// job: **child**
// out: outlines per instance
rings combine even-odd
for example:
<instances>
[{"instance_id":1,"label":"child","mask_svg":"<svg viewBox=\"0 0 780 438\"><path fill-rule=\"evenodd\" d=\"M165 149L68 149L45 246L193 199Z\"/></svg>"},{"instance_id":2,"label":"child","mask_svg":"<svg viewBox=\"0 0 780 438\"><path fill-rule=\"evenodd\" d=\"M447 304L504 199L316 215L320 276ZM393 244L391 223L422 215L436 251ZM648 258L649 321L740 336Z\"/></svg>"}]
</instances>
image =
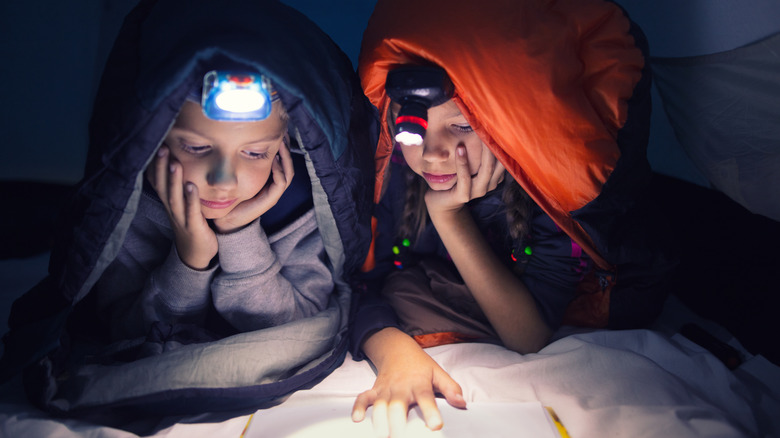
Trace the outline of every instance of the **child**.
<instances>
[{"instance_id":1,"label":"child","mask_svg":"<svg viewBox=\"0 0 780 438\"><path fill-rule=\"evenodd\" d=\"M377 151L377 163L375 266L367 275L367 291L355 315L352 354L359 359L364 351L377 368L376 384L357 398L352 417L359 422L373 403L375 429L395 435L403 426L409 404L418 403L429 428L441 428L441 419L432 396L438 391L454 406L465 407L461 389L420 347L472 340L500 343L521 354L540 351L561 324L619 328L646 325L657 314L665 296L663 281L674 262L667 257L654 212L639 201L650 172L645 156L649 110L649 74L644 63L641 34L616 5L605 2L488 2L475 9L464 4L440 1L417 3L379 0L364 35L359 68L365 92L384 116L383 132Z\"/></svg>"},{"instance_id":2,"label":"child","mask_svg":"<svg viewBox=\"0 0 780 438\"><path fill-rule=\"evenodd\" d=\"M287 115L279 99L266 103L274 108L265 118L256 120L215 120L208 117L200 103L201 87L186 101L146 173L152 189L143 192L135 215L117 257L94 287L99 311L116 339L144 336L153 324L186 322L203 325L212 310L237 331L251 331L310 316L326 308L333 284L311 202L310 188L300 184L293 187L297 195L283 196L294 177L293 160L288 149ZM307 210L279 225L265 215L278 201L287 210ZM304 205L293 205L299 198L307 200ZM238 76L237 81L249 76Z\"/></svg>"},{"instance_id":3,"label":"child","mask_svg":"<svg viewBox=\"0 0 780 438\"><path fill-rule=\"evenodd\" d=\"M324 32L297 11L274 0L143 0L127 16L107 62L90 121L90 145L85 175L63 215L60 232L52 252L48 277L14 303L0 373L4 381L22 370L29 398L42 409L62 415L82 415L120 427L141 417L264 407L297 389L312 384L339 365L346 354L352 273L359 268L369 248L373 158L377 127L374 110L361 91L352 63ZM253 99L230 101L237 93Z\"/></svg>"}]
</instances>

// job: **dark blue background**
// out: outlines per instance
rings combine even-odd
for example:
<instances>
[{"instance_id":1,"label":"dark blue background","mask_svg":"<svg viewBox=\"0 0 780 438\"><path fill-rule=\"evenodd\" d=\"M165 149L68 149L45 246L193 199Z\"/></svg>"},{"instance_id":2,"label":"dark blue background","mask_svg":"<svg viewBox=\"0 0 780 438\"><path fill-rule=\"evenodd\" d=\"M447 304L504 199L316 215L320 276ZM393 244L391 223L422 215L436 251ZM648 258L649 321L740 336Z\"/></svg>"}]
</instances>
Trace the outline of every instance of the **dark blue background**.
<instances>
[{"instance_id":1,"label":"dark blue background","mask_svg":"<svg viewBox=\"0 0 780 438\"><path fill-rule=\"evenodd\" d=\"M86 132L92 101L104 61L124 16L135 4L135 0L82 0L75 2L45 0L3 1L0 10L0 180L30 180L73 184L81 177L86 151ZM780 30L778 15L780 2L776 0L619 0L646 32L654 56L685 56L716 52L741 46ZM356 63L361 37L376 0L285 0L321 25ZM708 185L677 143L660 105L656 105L649 157L655 171L704 185Z\"/></svg>"}]
</instances>

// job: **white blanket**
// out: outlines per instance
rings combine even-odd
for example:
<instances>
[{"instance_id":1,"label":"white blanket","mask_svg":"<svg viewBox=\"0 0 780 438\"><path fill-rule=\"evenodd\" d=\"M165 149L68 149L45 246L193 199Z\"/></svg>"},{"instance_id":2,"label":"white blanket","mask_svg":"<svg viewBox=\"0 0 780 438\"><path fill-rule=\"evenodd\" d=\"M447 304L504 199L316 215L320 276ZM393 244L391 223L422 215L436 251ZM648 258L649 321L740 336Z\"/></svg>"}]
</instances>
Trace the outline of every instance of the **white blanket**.
<instances>
[{"instance_id":1,"label":"white blanket","mask_svg":"<svg viewBox=\"0 0 780 438\"><path fill-rule=\"evenodd\" d=\"M539 402L554 409L571 437L725 437L780 436L780 398L777 386L780 382L780 370L760 357L754 357L735 372L731 372L710 354L681 337L668 338L652 330L597 332L571 335L554 342L539 353L523 356L493 345L463 344L436 347L427 350L463 387L465 400L475 404L490 402ZM347 423L354 396L371 386L375 375L369 364L347 359L343 365L312 389L295 393L279 406L258 412L252 421L286 421L287 415L274 415L275 411L312 403L321 407L323 416L301 418L298 425L310 427L325 418L340 418ZM27 405L20 395L11 396L19 382L3 387L4 396L0 408L0 437L80 436L121 437L138 436L116 429L92 425L84 421L51 419ZM250 417L245 412L230 418L214 414L182 419L171 419L172 424L161 423L151 436L192 438L221 436L239 437ZM446 423L442 432L430 436L448 436ZM476 413L473 422L482 420Z\"/></svg>"},{"instance_id":2,"label":"white blanket","mask_svg":"<svg viewBox=\"0 0 780 438\"><path fill-rule=\"evenodd\" d=\"M678 302L671 300L656 330L575 332L564 330L558 333L558 339L537 354L519 355L494 345L462 344L435 347L427 350L462 386L466 401L475 408L462 413L475 425L494 426L496 420L483 412L490 403L530 402L553 408L572 438L631 437L780 437L780 369L759 356L750 357L733 373L705 350L681 336L672 334L681 321L691 319ZM295 393L279 406L256 412L251 422L289 422L287 412L305 406L309 414L298 420L299 430L317 428L326 419L349 425L350 409L356 395L372 386L375 375L368 361L355 362L347 356L346 361L328 377L311 389ZM22 394L19 378L0 386L0 437L86 437L118 438L140 436L129 432L73 419L53 419L29 405ZM239 437L249 421L251 412L234 412L165 419L152 425L142 436L194 438L207 437ZM446 422L443 430L430 436L455 436L456 426ZM717 325L705 327L717 334ZM19 275L18 266L13 266L14 277ZM511 430L506 430L507 436L518 436ZM410 415L414 422L417 414L413 411Z\"/></svg>"}]
</instances>

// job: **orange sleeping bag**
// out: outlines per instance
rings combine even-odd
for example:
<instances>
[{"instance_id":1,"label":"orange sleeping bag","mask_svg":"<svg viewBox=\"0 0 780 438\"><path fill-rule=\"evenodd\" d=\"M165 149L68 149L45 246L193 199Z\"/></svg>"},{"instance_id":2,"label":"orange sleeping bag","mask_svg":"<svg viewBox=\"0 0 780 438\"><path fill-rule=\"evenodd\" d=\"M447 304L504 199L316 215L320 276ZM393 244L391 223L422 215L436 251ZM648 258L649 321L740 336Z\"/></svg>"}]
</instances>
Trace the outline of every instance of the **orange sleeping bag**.
<instances>
[{"instance_id":1,"label":"orange sleeping bag","mask_svg":"<svg viewBox=\"0 0 780 438\"><path fill-rule=\"evenodd\" d=\"M365 33L358 68L365 92L385 120L389 102L384 87L388 70L403 64L436 64L447 71L455 87L454 99L474 129L520 185L549 216L605 270L611 265L596 249L591 238L570 214L596 199L621 156L615 137L627 119L627 102L642 74L645 59L629 33L630 22L619 7L606 1L493 0L485 2L440 0L426 1L379 1ZM394 144L384 122L376 156L376 183L375 201L379 201L384 174Z\"/></svg>"}]
</instances>

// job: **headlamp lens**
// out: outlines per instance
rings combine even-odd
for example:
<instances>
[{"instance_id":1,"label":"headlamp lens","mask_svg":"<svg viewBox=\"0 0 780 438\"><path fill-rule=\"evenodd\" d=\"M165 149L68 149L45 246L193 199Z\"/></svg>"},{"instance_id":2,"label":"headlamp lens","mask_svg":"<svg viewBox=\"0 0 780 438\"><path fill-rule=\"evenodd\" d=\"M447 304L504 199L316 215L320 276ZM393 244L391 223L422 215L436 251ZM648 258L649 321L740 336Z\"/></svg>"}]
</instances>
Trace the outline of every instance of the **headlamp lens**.
<instances>
[{"instance_id":1,"label":"headlamp lens","mask_svg":"<svg viewBox=\"0 0 780 438\"><path fill-rule=\"evenodd\" d=\"M250 121L264 120L270 115L272 104L272 92L270 83L264 76L254 73L211 71L205 75L201 102L204 113L210 118L215 120Z\"/></svg>"},{"instance_id":2,"label":"headlamp lens","mask_svg":"<svg viewBox=\"0 0 780 438\"><path fill-rule=\"evenodd\" d=\"M406 101L401 107L395 121L395 125L396 131L395 140L404 145L417 146L422 144L428 124L427 119L427 107L424 103L412 101Z\"/></svg>"},{"instance_id":3,"label":"headlamp lens","mask_svg":"<svg viewBox=\"0 0 780 438\"><path fill-rule=\"evenodd\" d=\"M242 89L237 89L233 90L226 90L219 94L215 98L215 103L221 110L238 113L244 113L258 111L266 104L266 98L261 94L254 90Z\"/></svg>"}]
</instances>

